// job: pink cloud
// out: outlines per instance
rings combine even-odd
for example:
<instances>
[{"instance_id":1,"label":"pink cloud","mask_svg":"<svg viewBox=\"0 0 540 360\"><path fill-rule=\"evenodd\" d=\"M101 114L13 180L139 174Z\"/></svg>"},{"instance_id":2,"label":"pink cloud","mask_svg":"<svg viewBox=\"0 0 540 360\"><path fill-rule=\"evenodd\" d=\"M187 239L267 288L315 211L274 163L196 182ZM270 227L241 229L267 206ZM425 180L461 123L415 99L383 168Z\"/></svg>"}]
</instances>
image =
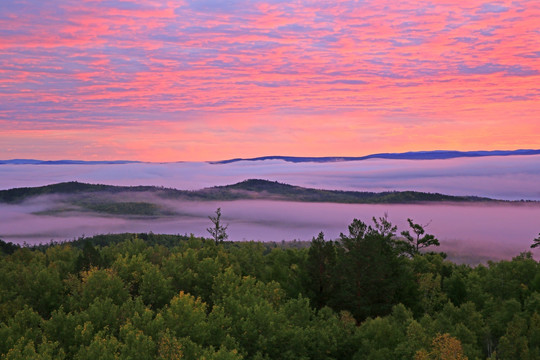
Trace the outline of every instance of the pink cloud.
<instances>
[{"instance_id":1,"label":"pink cloud","mask_svg":"<svg viewBox=\"0 0 540 360\"><path fill-rule=\"evenodd\" d=\"M372 152L441 148L501 148L538 147L530 132L538 130L537 115L540 106L538 84L540 67L535 54L540 44L537 23L540 6L531 0L518 3L442 1L403 4L385 0L361 2L339 1L324 6L309 2L293 3L282 1L233 2L213 1L83 1L76 4L66 0L57 0L46 6L36 0L9 0L2 5L0 23L0 142L15 133L38 142L37 134L68 133L69 141L99 142L110 133L133 142L131 155L119 147L96 155L106 157L122 155L166 160L216 158L207 148L210 143L232 157L264 155L278 151L309 155L359 155ZM162 152L150 151L170 137L191 145ZM241 138L214 137L223 128L232 128L246 135ZM262 136L251 129L269 128L263 143L251 139ZM42 148L51 149L49 157L64 157L51 147L42 142ZM199 129L196 141L186 129ZM22 146L13 145L14 152L26 153Z\"/></svg>"}]
</instances>

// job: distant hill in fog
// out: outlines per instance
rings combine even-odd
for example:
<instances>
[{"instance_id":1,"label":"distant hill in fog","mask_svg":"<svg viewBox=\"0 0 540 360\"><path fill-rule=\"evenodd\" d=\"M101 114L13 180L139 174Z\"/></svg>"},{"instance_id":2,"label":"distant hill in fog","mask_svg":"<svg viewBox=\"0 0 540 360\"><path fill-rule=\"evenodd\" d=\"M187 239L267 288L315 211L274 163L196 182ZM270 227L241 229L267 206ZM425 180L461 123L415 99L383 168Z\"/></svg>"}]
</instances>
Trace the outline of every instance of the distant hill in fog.
<instances>
[{"instance_id":1,"label":"distant hill in fog","mask_svg":"<svg viewBox=\"0 0 540 360\"><path fill-rule=\"evenodd\" d=\"M355 191L322 190L290 185L272 181L256 179L250 179L232 185L220 186L191 191L151 186L119 186L87 184L78 182L68 182L38 187L18 188L0 191L0 202L9 203L18 203L31 198L44 195L63 195L58 199L66 206L58 207L53 212L73 211L74 207L87 211L121 214L136 214L157 216L171 213L160 207L158 199L172 199L198 201L261 200L274 200L304 202L310 202L364 204L393 203L397 204L427 202L476 202L497 201L489 198L470 196L454 196L437 193L431 193L412 191L365 192Z\"/></svg>"},{"instance_id":2,"label":"distant hill in fog","mask_svg":"<svg viewBox=\"0 0 540 360\"><path fill-rule=\"evenodd\" d=\"M243 161L281 160L294 163L309 162L328 162L355 161L371 159L389 159L412 160L438 160L467 157L505 156L520 155L536 155L540 154L540 150L522 149L518 150L473 151L450 151L444 150L411 152L399 153L382 153L374 154L358 157L305 157L283 156L267 156L252 158L238 158L226 160L209 162L213 164L224 164Z\"/></svg>"}]
</instances>

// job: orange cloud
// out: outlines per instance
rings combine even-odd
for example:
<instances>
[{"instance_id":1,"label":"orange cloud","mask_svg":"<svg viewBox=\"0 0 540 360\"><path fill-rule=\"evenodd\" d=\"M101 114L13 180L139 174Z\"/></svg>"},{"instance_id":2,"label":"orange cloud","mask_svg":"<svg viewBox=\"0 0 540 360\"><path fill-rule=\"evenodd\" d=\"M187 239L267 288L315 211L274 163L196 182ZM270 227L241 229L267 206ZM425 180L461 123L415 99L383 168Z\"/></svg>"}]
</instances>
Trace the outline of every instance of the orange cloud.
<instances>
[{"instance_id":1,"label":"orange cloud","mask_svg":"<svg viewBox=\"0 0 540 360\"><path fill-rule=\"evenodd\" d=\"M540 6L532 0L516 2L478 2L444 1L400 3L384 0L360 2L340 1L331 4L202 0L156 2L118 0L73 2L57 0L47 6L36 0L21 2L14 0L3 6L0 24L0 143L9 144L8 157L133 159L157 161L198 160L278 154L315 156L332 155L360 155L376 152L441 149L537 148L539 102L540 38L537 29Z\"/></svg>"}]
</instances>

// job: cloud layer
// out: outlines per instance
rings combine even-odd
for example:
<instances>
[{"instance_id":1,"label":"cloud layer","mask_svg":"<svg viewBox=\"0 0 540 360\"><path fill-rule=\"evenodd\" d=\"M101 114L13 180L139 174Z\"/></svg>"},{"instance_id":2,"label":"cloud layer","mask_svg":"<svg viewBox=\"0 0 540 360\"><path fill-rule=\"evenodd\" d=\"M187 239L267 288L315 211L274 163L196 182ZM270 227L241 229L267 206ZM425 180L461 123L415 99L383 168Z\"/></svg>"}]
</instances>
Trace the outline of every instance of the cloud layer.
<instances>
[{"instance_id":1,"label":"cloud layer","mask_svg":"<svg viewBox=\"0 0 540 360\"><path fill-rule=\"evenodd\" d=\"M291 163L278 160L256 161L243 161L226 164L213 164L198 162L168 163L143 163L111 165L0 165L0 190L18 187L30 187L69 181L128 186L145 185L162 186L190 190L236 183L251 178L258 178L312 188L340 190L371 191L375 192L388 191L413 191L434 192L452 195L481 196L507 200L533 200L540 201L540 154L527 156L501 156L439 160L400 160L372 159L361 161L322 163Z\"/></svg>"},{"instance_id":2,"label":"cloud layer","mask_svg":"<svg viewBox=\"0 0 540 360\"><path fill-rule=\"evenodd\" d=\"M307 156L340 155L360 155L374 152L437 149L506 149L536 147L540 124L538 117L540 109L540 32L536 23L540 15L540 4L534 0L489 2L451 0L408 2L380 0L323 2L190 0L186 1L57 0L46 2L35 0L3 0L0 4L0 136L5 157L164 160L207 160L275 154Z\"/></svg>"},{"instance_id":3,"label":"cloud layer","mask_svg":"<svg viewBox=\"0 0 540 360\"><path fill-rule=\"evenodd\" d=\"M62 198L41 197L22 204L0 206L0 214L4 220L0 225L0 234L3 240L21 244L25 241L29 244L46 243L51 240L62 241L104 233L141 232L194 234L198 236L209 236L205 230L209 225L208 216L221 206L224 215L223 219L228 226L229 239L236 241L249 240L271 241L310 240L322 230L328 239L336 239L341 232L346 232L348 226L355 217L369 223L373 216L382 216L387 213L391 222L403 230L409 228L405 219L410 218L423 225L428 224L426 231L437 236L441 242L439 250L447 252L453 261L471 263L485 262L489 260L508 259L530 249L530 245L538 230L536 222L540 208L537 204L505 205L459 204L437 204L425 205L300 203L276 201L249 200L222 202L186 202L175 200L166 201L165 205L178 211L183 215L160 218L136 218L104 216L88 213L69 213L58 216L45 216L32 213L49 208ZM533 253L537 259L540 252L537 248Z\"/></svg>"}]
</instances>

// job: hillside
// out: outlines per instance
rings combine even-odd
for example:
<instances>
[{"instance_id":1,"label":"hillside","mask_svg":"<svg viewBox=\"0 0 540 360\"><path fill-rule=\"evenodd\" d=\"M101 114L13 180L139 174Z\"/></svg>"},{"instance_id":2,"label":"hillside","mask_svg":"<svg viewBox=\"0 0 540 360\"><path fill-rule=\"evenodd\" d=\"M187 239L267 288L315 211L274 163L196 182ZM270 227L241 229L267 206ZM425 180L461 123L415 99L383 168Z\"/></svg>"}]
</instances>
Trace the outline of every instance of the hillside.
<instances>
[{"instance_id":1,"label":"hillside","mask_svg":"<svg viewBox=\"0 0 540 360\"><path fill-rule=\"evenodd\" d=\"M454 196L435 193L429 193L413 191L366 192L352 191L328 190L308 188L264 180L254 179L250 179L236 184L225 186L202 190L206 192L214 191L218 193L234 195L235 194L241 195L242 193L251 198L264 198L306 202L358 203L403 203L426 202L442 202L446 201L459 202L488 201L494 201L493 199L469 196Z\"/></svg>"},{"instance_id":2,"label":"hillside","mask_svg":"<svg viewBox=\"0 0 540 360\"><path fill-rule=\"evenodd\" d=\"M118 186L82 183L78 182L68 182L36 187L18 188L0 191L0 202L9 203L18 203L31 198L43 195L63 195L76 196L79 203L81 197L88 198L97 198L107 194L129 194L133 196L140 194L152 194L162 198L171 199L181 199L199 201L204 201L252 199L264 199L305 202L358 203L404 203L427 202L472 202L497 201L489 198L469 196L454 196L435 193L430 193L411 191L371 192L328 190L306 188L272 181L257 179L250 179L235 184L215 187L192 191L150 186Z\"/></svg>"}]
</instances>

